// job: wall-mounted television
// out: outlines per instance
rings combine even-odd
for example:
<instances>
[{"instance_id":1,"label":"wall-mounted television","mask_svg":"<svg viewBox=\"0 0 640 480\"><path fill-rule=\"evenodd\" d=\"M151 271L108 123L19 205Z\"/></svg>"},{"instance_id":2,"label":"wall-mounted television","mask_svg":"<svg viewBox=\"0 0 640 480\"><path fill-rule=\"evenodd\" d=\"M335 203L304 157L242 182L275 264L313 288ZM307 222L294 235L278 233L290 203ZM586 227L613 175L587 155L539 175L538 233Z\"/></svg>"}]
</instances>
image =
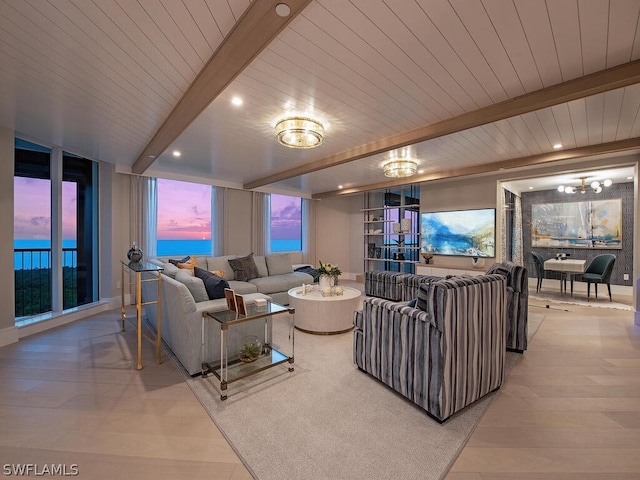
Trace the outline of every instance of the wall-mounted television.
<instances>
[{"instance_id":1,"label":"wall-mounted television","mask_svg":"<svg viewBox=\"0 0 640 480\"><path fill-rule=\"evenodd\" d=\"M439 255L447 255L481 257L495 257L495 222L496 208L480 209L421 213L421 252Z\"/></svg>"}]
</instances>

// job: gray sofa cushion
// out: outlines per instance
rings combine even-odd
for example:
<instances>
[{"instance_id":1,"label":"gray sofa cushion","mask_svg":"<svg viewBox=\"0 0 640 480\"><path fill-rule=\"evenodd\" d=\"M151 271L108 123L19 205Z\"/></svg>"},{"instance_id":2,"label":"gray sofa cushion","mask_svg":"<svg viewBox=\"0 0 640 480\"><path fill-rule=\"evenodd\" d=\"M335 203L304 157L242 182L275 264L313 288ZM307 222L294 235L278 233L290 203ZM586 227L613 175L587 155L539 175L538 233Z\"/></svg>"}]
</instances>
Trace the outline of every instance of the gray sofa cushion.
<instances>
[{"instance_id":1,"label":"gray sofa cushion","mask_svg":"<svg viewBox=\"0 0 640 480\"><path fill-rule=\"evenodd\" d=\"M264 256L253 256L254 260L256 264L258 271L260 277L264 277L269 276L269 272L267 267L266 260Z\"/></svg>"},{"instance_id":2,"label":"gray sofa cushion","mask_svg":"<svg viewBox=\"0 0 640 480\"><path fill-rule=\"evenodd\" d=\"M148 261L152 264L163 268L163 274L172 278L175 278L176 273L180 270L178 267L170 263L161 261L160 259L153 258Z\"/></svg>"},{"instance_id":3,"label":"gray sofa cushion","mask_svg":"<svg viewBox=\"0 0 640 480\"><path fill-rule=\"evenodd\" d=\"M175 274L175 279L186 286L192 295L196 303L209 300L209 298L203 282L200 278L195 277L191 275L189 271L182 269Z\"/></svg>"},{"instance_id":4,"label":"gray sofa cushion","mask_svg":"<svg viewBox=\"0 0 640 480\"><path fill-rule=\"evenodd\" d=\"M274 276L262 277L253 279L249 282L257 287L257 292L267 294L279 292L285 292L294 287L298 287L304 283L309 284L313 283L313 276L300 272L295 272L291 273Z\"/></svg>"},{"instance_id":5,"label":"gray sofa cushion","mask_svg":"<svg viewBox=\"0 0 640 480\"><path fill-rule=\"evenodd\" d=\"M293 269L289 254L285 253L283 254L273 254L266 256L266 262L269 274L269 276L280 275L286 274L293 273Z\"/></svg>"},{"instance_id":6,"label":"gray sofa cushion","mask_svg":"<svg viewBox=\"0 0 640 480\"><path fill-rule=\"evenodd\" d=\"M251 254L233 259L229 259L228 262L234 272L235 279L239 281L248 281L259 277L257 266L253 258L253 252Z\"/></svg>"},{"instance_id":7,"label":"gray sofa cushion","mask_svg":"<svg viewBox=\"0 0 640 480\"><path fill-rule=\"evenodd\" d=\"M223 278L228 281L235 280L234 272L227 260L236 258L235 255L226 255L228 256L210 257L206 257L206 269L210 271L224 271L224 275Z\"/></svg>"},{"instance_id":8,"label":"gray sofa cushion","mask_svg":"<svg viewBox=\"0 0 640 480\"><path fill-rule=\"evenodd\" d=\"M232 280L228 282L229 284L229 288L233 290L237 294L243 295L253 293L257 293L257 287L249 282L241 282L236 280Z\"/></svg>"}]
</instances>

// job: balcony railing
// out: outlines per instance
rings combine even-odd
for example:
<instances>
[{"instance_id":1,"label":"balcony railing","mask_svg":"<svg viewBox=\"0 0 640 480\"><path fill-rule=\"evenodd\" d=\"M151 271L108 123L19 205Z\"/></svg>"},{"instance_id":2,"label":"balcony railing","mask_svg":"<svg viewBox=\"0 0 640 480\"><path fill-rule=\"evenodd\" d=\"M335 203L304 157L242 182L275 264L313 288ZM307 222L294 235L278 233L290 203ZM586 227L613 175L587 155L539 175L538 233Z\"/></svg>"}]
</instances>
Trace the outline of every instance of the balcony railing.
<instances>
[{"instance_id":1,"label":"balcony railing","mask_svg":"<svg viewBox=\"0 0 640 480\"><path fill-rule=\"evenodd\" d=\"M41 314L52 310L52 287L51 250L39 248L16 248L14 252L15 298L15 318ZM63 310L77 306L77 248L62 248L63 283Z\"/></svg>"}]
</instances>

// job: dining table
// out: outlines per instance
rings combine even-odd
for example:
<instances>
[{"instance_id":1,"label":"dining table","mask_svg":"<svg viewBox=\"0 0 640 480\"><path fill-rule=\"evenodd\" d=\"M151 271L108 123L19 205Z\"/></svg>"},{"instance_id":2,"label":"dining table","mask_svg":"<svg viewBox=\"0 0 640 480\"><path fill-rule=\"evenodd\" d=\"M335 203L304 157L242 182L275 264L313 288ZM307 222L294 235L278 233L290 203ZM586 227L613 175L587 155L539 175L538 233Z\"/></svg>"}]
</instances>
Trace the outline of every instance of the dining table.
<instances>
[{"instance_id":1,"label":"dining table","mask_svg":"<svg viewBox=\"0 0 640 480\"><path fill-rule=\"evenodd\" d=\"M573 259L562 258L558 259L549 259L544 262L544 271L555 271L560 273L560 285L561 293L566 293L566 287L567 279L570 279L570 288L571 296L573 296L574 278L577 275L584 273L586 266L586 260L582 259Z\"/></svg>"}]
</instances>

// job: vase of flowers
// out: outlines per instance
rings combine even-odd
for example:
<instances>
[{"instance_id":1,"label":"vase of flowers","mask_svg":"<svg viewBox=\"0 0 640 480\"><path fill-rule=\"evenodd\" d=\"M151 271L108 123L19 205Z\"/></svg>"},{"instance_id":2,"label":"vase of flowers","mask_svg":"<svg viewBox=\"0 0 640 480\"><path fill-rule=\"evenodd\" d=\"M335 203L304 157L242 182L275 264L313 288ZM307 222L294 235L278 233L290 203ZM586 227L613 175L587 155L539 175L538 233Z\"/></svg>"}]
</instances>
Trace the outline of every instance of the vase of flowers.
<instances>
[{"instance_id":1,"label":"vase of flowers","mask_svg":"<svg viewBox=\"0 0 640 480\"><path fill-rule=\"evenodd\" d=\"M322 262L319 262L319 267L317 270L317 274L319 278L319 282L321 291L324 291L325 288L330 288L338 283L338 278L342 273L338 266L327 263L323 264Z\"/></svg>"}]
</instances>

